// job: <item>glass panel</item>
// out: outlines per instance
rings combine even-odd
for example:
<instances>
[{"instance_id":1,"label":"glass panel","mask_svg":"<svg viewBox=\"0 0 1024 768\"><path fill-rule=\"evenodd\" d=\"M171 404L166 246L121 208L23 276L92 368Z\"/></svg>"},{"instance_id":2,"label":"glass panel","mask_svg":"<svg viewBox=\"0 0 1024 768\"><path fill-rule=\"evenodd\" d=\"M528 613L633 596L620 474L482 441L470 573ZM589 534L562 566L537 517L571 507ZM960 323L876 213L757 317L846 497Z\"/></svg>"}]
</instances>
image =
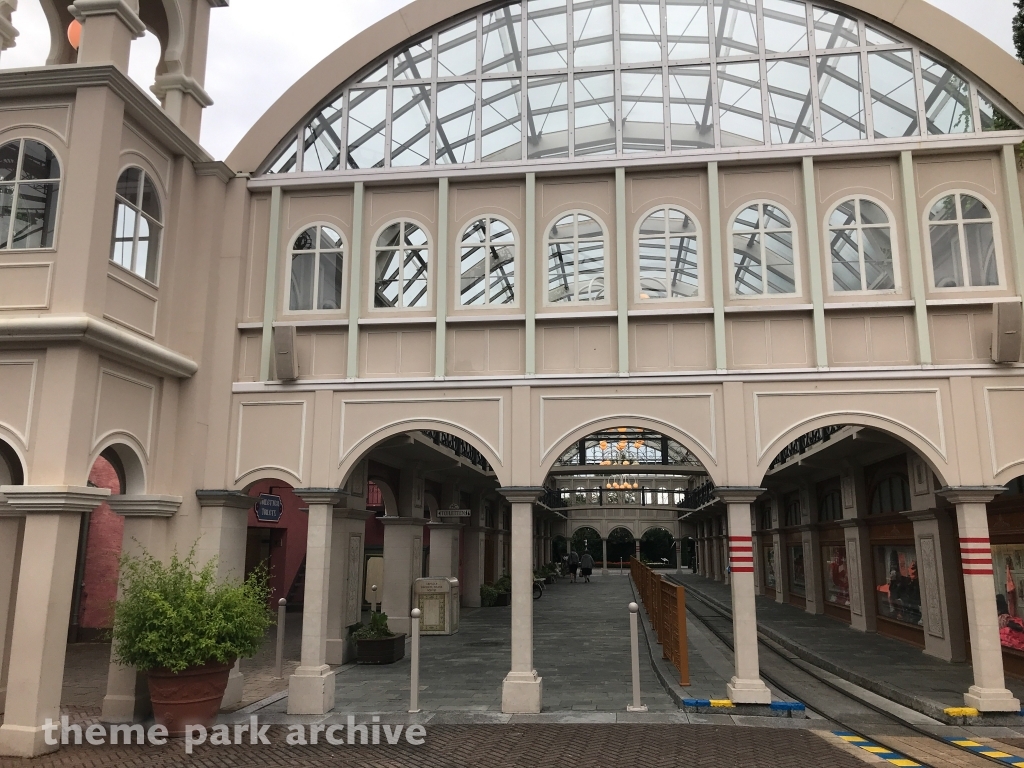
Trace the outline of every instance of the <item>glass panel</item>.
<instances>
[{"instance_id":1,"label":"glass panel","mask_svg":"<svg viewBox=\"0 0 1024 768\"><path fill-rule=\"evenodd\" d=\"M486 288L487 269L486 256L486 249L482 244L462 249L461 258L460 301L462 306L484 305L487 299ZM478 232L481 238L485 236L483 219L473 226L479 226Z\"/></svg>"},{"instance_id":2,"label":"glass panel","mask_svg":"<svg viewBox=\"0 0 1024 768\"><path fill-rule=\"evenodd\" d=\"M573 21L574 43L573 55L574 67L609 66L614 64L612 5L611 0L573 0Z\"/></svg>"},{"instance_id":3,"label":"glass panel","mask_svg":"<svg viewBox=\"0 0 1024 768\"><path fill-rule=\"evenodd\" d=\"M987 206L982 202L976 198L970 195L960 195L960 203L962 212L962 216L965 220L972 219L988 219L992 218Z\"/></svg>"},{"instance_id":4,"label":"glass panel","mask_svg":"<svg viewBox=\"0 0 1024 768\"><path fill-rule=\"evenodd\" d=\"M551 242L549 246L548 267L548 302L553 303L570 302L574 300L575 277L575 260L576 256L573 241L564 242Z\"/></svg>"},{"instance_id":5,"label":"glass panel","mask_svg":"<svg viewBox=\"0 0 1024 768\"><path fill-rule=\"evenodd\" d=\"M832 230L831 237L831 249L833 284L834 291L862 291L862 280L858 242L859 236L857 229Z\"/></svg>"},{"instance_id":6,"label":"glass panel","mask_svg":"<svg viewBox=\"0 0 1024 768\"><path fill-rule=\"evenodd\" d=\"M405 252L402 307L426 307L427 291L427 266L425 249L411 249Z\"/></svg>"},{"instance_id":7,"label":"glass panel","mask_svg":"<svg viewBox=\"0 0 1024 768\"><path fill-rule=\"evenodd\" d=\"M515 240L512 228L507 224L500 220L490 220L490 239L492 243L503 243L514 244Z\"/></svg>"},{"instance_id":8,"label":"glass panel","mask_svg":"<svg viewBox=\"0 0 1024 768\"><path fill-rule=\"evenodd\" d=\"M60 178L60 167L55 154L43 144L27 138L24 147L24 156L22 164L21 180L56 180Z\"/></svg>"},{"instance_id":9,"label":"glass panel","mask_svg":"<svg viewBox=\"0 0 1024 768\"><path fill-rule=\"evenodd\" d=\"M620 57L623 64L654 62L661 62L662 56L661 17L659 0L620 0L619 13Z\"/></svg>"},{"instance_id":10,"label":"glass panel","mask_svg":"<svg viewBox=\"0 0 1024 768\"><path fill-rule=\"evenodd\" d=\"M765 586L770 589L774 590L777 586L777 582L775 564L775 552L774 547L768 546L763 549L764 558L764 568Z\"/></svg>"},{"instance_id":11,"label":"glass panel","mask_svg":"<svg viewBox=\"0 0 1024 768\"><path fill-rule=\"evenodd\" d=\"M794 2L790 0L763 0L763 18L766 53L784 53L808 51L806 4L802 2Z\"/></svg>"},{"instance_id":12,"label":"glass panel","mask_svg":"<svg viewBox=\"0 0 1024 768\"><path fill-rule=\"evenodd\" d=\"M918 104L912 51L887 51L868 54L874 127L874 135L878 138L893 138L919 135Z\"/></svg>"},{"instance_id":13,"label":"glass panel","mask_svg":"<svg viewBox=\"0 0 1024 768\"><path fill-rule=\"evenodd\" d=\"M314 250L316 247L316 227L311 227L298 235L293 244L293 251L303 251Z\"/></svg>"},{"instance_id":14,"label":"glass panel","mask_svg":"<svg viewBox=\"0 0 1024 768\"><path fill-rule=\"evenodd\" d=\"M528 78L527 120L527 154L529 159L538 159L568 156L568 97L567 78L562 76Z\"/></svg>"},{"instance_id":15,"label":"glass panel","mask_svg":"<svg viewBox=\"0 0 1024 768\"><path fill-rule=\"evenodd\" d=\"M763 291L761 256L762 237L756 230L747 234L734 234L733 239L734 265L735 273L734 286L736 295L761 295Z\"/></svg>"},{"instance_id":16,"label":"glass panel","mask_svg":"<svg viewBox=\"0 0 1024 768\"><path fill-rule=\"evenodd\" d=\"M806 589L806 582L804 562L803 545L788 546L789 562L789 570L790 592L795 595L804 597Z\"/></svg>"},{"instance_id":17,"label":"glass panel","mask_svg":"<svg viewBox=\"0 0 1024 768\"><path fill-rule=\"evenodd\" d=\"M393 67L393 79L397 81L404 80L429 80L432 75L432 41L428 39L410 47L395 56Z\"/></svg>"},{"instance_id":18,"label":"glass panel","mask_svg":"<svg viewBox=\"0 0 1024 768\"><path fill-rule=\"evenodd\" d=\"M399 251L390 250L388 251L378 251L376 259L375 274L376 273L374 306L378 308L397 307L399 300Z\"/></svg>"},{"instance_id":19,"label":"glass panel","mask_svg":"<svg viewBox=\"0 0 1024 768\"><path fill-rule=\"evenodd\" d=\"M9 186L0 186L0 248L7 248L13 202L13 185Z\"/></svg>"},{"instance_id":20,"label":"glass panel","mask_svg":"<svg viewBox=\"0 0 1024 768\"><path fill-rule=\"evenodd\" d=\"M866 26L866 43L870 46L879 46L899 44L899 41L890 36L875 29L870 26Z\"/></svg>"},{"instance_id":21,"label":"glass panel","mask_svg":"<svg viewBox=\"0 0 1024 768\"><path fill-rule=\"evenodd\" d=\"M347 139L347 166L351 169L383 167L385 154L386 96L386 89L372 89L370 90L351 90L349 100L348 132Z\"/></svg>"},{"instance_id":22,"label":"glass panel","mask_svg":"<svg viewBox=\"0 0 1024 768\"><path fill-rule=\"evenodd\" d=\"M970 283L972 287L995 286L999 284L996 260L993 225L989 222L964 224L964 237L966 242Z\"/></svg>"},{"instance_id":23,"label":"glass panel","mask_svg":"<svg viewBox=\"0 0 1024 768\"><path fill-rule=\"evenodd\" d=\"M639 298L642 300L667 298L668 292L666 281L666 251L665 237L639 240L638 254L640 291ZM664 231L664 219L660 222L662 231ZM649 223L656 217L652 216L648 221Z\"/></svg>"},{"instance_id":24,"label":"glass panel","mask_svg":"<svg viewBox=\"0 0 1024 768\"><path fill-rule=\"evenodd\" d=\"M980 118L982 131L988 132L995 131L1020 130L1020 126L995 105L990 99L983 94L979 93Z\"/></svg>"},{"instance_id":25,"label":"glass panel","mask_svg":"<svg viewBox=\"0 0 1024 768\"><path fill-rule=\"evenodd\" d=\"M149 223L143 216L139 221L139 235L136 250L135 262L133 271L140 276L146 277L149 271L150 256L151 234Z\"/></svg>"},{"instance_id":26,"label":"glass panel","mask_svg":"<svg viewBox=\"0 0 1024 768\"><path fill-rule=\"evenodd\" d=\"M405 223L403 231L403 244L410 246L424 246L428 243L426 233L416 225L409 223Z\"/></svg>"},{"instance_id":27,"label":"glass panel","mask_svg":"<svg viewBox=\"0 0 1024 768\"><path fill-rule=\"evenodd\" d=\"M765 205L763 212L763 226L767 229L788 229L792 227L789 218L782 209L772 205Z\"/></svg>"},{"instance_id":28,"label":"glass panel","mask_svg":"<svg viewBox=\"0 0 1024 768\"><path fill-rule=\"evenodd\" d=\"M772 144L790 144L814 142L813 102L811 92L810 67L809 58L787 60L770 60L766 62L768 86L769 110L769 129Z\"/></svg>"},{"instance_id":29,"label":"glass panel","mask_svg":"<svg viewBox=\"0 0 1024 768\"><path fill-rule=\"evenodd\" d=\"M707 0L666 0L668 55L669 61L676 61L710 57L710 39L707 6Z\"/></svg>"},{"instance_id":30,"label":"glass panel","mask_svg":"<svg viewBox=\"0 0 1024 768\"><path fill-rule=\"evenodd\" d=\"M52 248L55 229L59 183L35 184L24 184L19 185L18 198L15 209L15 218L12 245L14 249L37 248Z\"/></svg>"},{"instance_id":31,"label":"glass panel","mask_svg":"<svg viewBox=\"0 0 1024 768\"><path fill-rule=\"evenodd\" d=\"M439 33L437 57L438 77L442 78L472 74L476 72L477 48L477 27L476 20L472 19L452 29Z\"/></svg>"},{"instance_id":32,"label":"glass panel","mask_svg":"<svg viewBox=\"0 0 1024 768\"><path fill-rule=\"evenodd\" d=\"M139 207L139 199L142 183L142 172L140 168L131 167L122 172L118 180L116 187L116 194L130 203L137 208Z\"/></svg>"},{"instance_id":33,"label":"glass panel","mask_svg":"<svg viewBox=\"0 0 1024 768\"><path fill-rule=\"evenodd\" d=\"M340 235L335 231L328 227L322 227L320 231L320 248L324 250L342 250L342 240Z\"/></svg>"},{"instance_id":34,"label":"glass panel","mask_svg":"<svg viewBox=\"0 0 1024 768\"><path fill-rule=\"evenodd\" d=\"M962 287L964 282L959 229L957 225L933 225L930 228L934 280L936 288Z\"/></svg>"},{"instance_id":35,"label":"glass panel","mask_svg":"<svg viewBox=\"0 0 1024 768\"><path fill-rule=\"evenodd\" d=\"M616 153L616 132L614 76L611 72L576 76L574 86L574 150L576 155L612 154Z\"/></svg>"},{"instance_id":36,"label":"glass panel","mask_svg":"<svg viewBox=\"0 0 1024 768\"><path fill-rule=\"evenodd\" d=\"M830 217L829 224L832 227L836 227L853 226L857 223L856 200L852 199L843 202L834 210Z\"/></svg>"},{"instance_id":37,"label":"glass panel","mask_svg":"<svg viewBox=\"0 0 1024 768\"><path fill-rule=\"evenodd\" d=\"M514 161L522 159L522 125L521 80L488 80L482 82L481 131L481 153L483 161Z\"/></svg>"},{"instance_id":38,"label":"glass panel","mask_svg":"<svg viewBox=\"0 0 1024 768\"><path fill-rule=\"evenodd\" d=\"M621 77L622 119L623 153L656 151L660 152L665 150L665 120L662 70L645 70L623 71Z\"/></svg>"},{"instance_id":39,"label":"glass panel","mask_svg":"<svg viewBox=\"0 0 1024 768\"><path fill-rule=\"evenodd\" d=\"M415 166L429 163L430 94L430 87L426 85L408 87L394 87L392 96L391 161L392 166Z\"/></svg>"},{"instance_id":40,"label":"glass panel","mask_svg":"<svg viewBox=\"0 0 1024 768\"><path fill-rule=\"evenodd\" d=\"M698 148L713 148L715 144L713 120L713 103L711 83L711 68L707 64L687 67L669 69L669 90L671 150Z\"/></svg>"},{"instance_id":41,"label":"glass panel","mask_svg":"<svg viewBox=\"0 0 1024 768\"><path fill-rule=\"evenodd\" d=\"M864 106L864 96L861 83L861 63L859 54L818 58L818 84L822 131L822 138L827 141L846 141L866 138Z\"/></svg>"},{"instance_id":42,"label":"glass panel","mask_svg":"<svg viewBox=\"0 0 1024 768\"><path fill-rule=\"evenodd\" d=\"M822 557L825 601L831 604L847 607L850 605L849 590L849 577L846 559L846 546L822 546Z\"/></svg>"},{"instance_id":43,"label":"glass panel","mask_svg":"<svg viewBox=\"0 0 1024 768\"><path fill-rule=\"evenodd\" d=\"M137 215L135 211L122 202L118 202L116 207L111 261L126 269L131 270L136 220ZM2 237L6 239L10 213L10 188L3 188L0 192L0 210L3 214L0 218L0 227L2 227Z\"/></svg>"},{"instance_id":44,"label":"glass panel","mask_svg":"<svg viewBox=\"0 0 1024 768\"><path fill-rule=\"evenodd\" d=\"M864 261L865 289L871 291L894 290L895 286L891 232L889 227L873 227L862 230Z\"/></svg>"},{"instance_id":45,"label":"glass panel","mask_svg":"<svg viewBox=\"0 0 1024 768\"><path fill-rule=\"evenodd\" d=\"M385 82L387 79L388 67L386 62L382 66L363 77L357 82L364 83Z\"/></svg>"},{"instance_id":46,"label":"glass panel","mask_svg":"<svg viewBox=\"0 0 1024 768\"><path fill-rule=\"evenodd\" d=\"M603 301L605 297L604 274L604 246L603 239L584 239L581 230L578 255L578 301Z\"/></svg>"},{"instance_id":47,"label":"glass panel","mask_svg":"<svg viewBox=\"0 0 1024 768\"><path fill-rule=\"evenodd\" d=\"M721 140L723 147L746 146L764 143L764 132L762 120L762 108L759 64L755 62L744 63L722 64L718 65L718 79Z\"/></svg>"},{"instance_id":48,"label":"glass panel","mask_svg":"<svg viewBox=\"0 0 1024 768\"><path fill-rule=\"evenodd\" d=\"M912 546L874 546L875 575L877 602L879 615L892 620L915 626L922 626L921 592L916 559L916 549Z\"/></svg>"},{"instance_id":49,"label":"glass panel","mask_svg":"<svg viewBox=\"0 0 1024 768\"><path fill-rule=\"evenodd\" d=\"M402 228L401 223L397 222L387 226L378 237L377 248L397 247L401 241Z\"/></svg>"},{"instance_id":50,"label":"glass panel","mask_svg":"<svg viewBox=\"0 0 1024 768\"><path fill-rule=\"evenodd\" d=\"M734 222L734 231L739 232L746 232L752 230L757 230L760 226L760 206L756 205L752 205L738 214Z\"/></svg>"},{"instance_id":51,"label":"glass panel","mask_svg":"<svg viewBox=\"0 0 1024 768\"><path fill-rule=\"evenodd\" d=\"M921 60L926 117L929 134L938 135L964 133L973 131L969 84L942 64L922 54Z\"/></svg>"},{"instance_id":52,"label":"glass panel","mask_svg":"<svg viewBox=\"0 0 1024 768\"><path fill-rule=\"evenodd\" d=\"M756 7L753 0L714 0L715 31L718 58L736 56L757 55L759 51Z\"/></svg>"},{"instance_id":53,"label":"glass panel","mask_svg":"<svg viewBox=\"0 0 1024 768\"><path fill-rule=\"evenodd\" d=\"M514 4L483 14L482 65L482 73L497 72L520 72L522 67L521 26L522 10L520 4Z\"/></svg>"},{"instance_id":54,"label":"glass panel","mask_svg":"<svg viewBox=\"0 0 1024 768\"><path fill-rule=\"evenodd\" d=\"M528 22L527 34L528 40L528 69L533 70L566 68L568 64L567 47L567 21L566 0L530 0L527 6Z\"/></svg>"},{"instance_id":55,"label":"glass panel","mask_svg":"<svg viewBox=\"0 0 1024 768\"><path fill-rule=\"evenodd\" d=\"M20 151L20 141L15 141L0 146L0 181L13 181L17 172L17 168Z\"/></svg>"},{"instance_id":56,"label":"glass panel","mask_svg":"<svg viewBox=\"0 0 1024 768\"><path fill-rule=\"evenodd\" d=\"M951 221L958 218L956 200L956 196L951 195L942 198L935 203L930 212L929 217L931 221Z\"/></svg>"},{"instance_id":57,"label":"glass panel","mask_svg":"<svg viewBox=\"0 0 1024 768\"><path fill-rule=\"evenodd\" d=\"M512 304L515 300L515 248L513 244L491 244L490 249L490 304ZM505 226L499 222L492 222L497 226Z\"/></svg>"},{"instance_id":58,"label":"glass panel","mask_svg":"<svg viewBox=\"0 0 1024 768\"><path fill-rule=\"evenodd\" d=\"M672 298L689 298L697 296L699 290L698 275L698 269L697 238L689 237L673 237L668 240L669 249L667 253Z\"/></svg>"},{"instance_id":59,"label":"glass panel","mask_svg":"<svg viewBox=\"0 0 1024 768\"><path fill-rule=\"evenodd\" d=\"M148 175L144 178L142 201L142 211L153 219L159 222L161 219L161 208L158 195L155 186Z\"/></svg>"},{"instance_id":60,"label":"glass panel","mask_svg":"<svg viewBox=\"0 0 1024 768\"><path fill-rule=\"evenodd\" d=\"M341 165L341 140L344 97L339 97L334 103L330 104L314 117L304 131L303 143L304 147L303 164L303 171L318 171L337 170Z\"/></svg>"},{"instance_id":61,"label":"glass panel","mask_svg":"<svg viewBox=\"0 0 1024 768\"><path fill-rule=\"evenodd\" d=\"M341 253L322 253L319 260L319 286L317 308L321 310L336 310L341 308L342 284L342 275L343 259Z\"/></svg>"},{"instance_id":62,"label":"glass panel","mask_svg":"<svg viewBox=\"0 0 1024 768\"><path fill-rule=\"evenodd\" d=\"M475 159L476 84L472 82L438 85L436 136L435 142L436 162L440 164L453 163L472 163Z\"/></svg>"},{"instance_id":63,"label":"glass panel","mask_svg":"<svg viewBox=\"0 0 1024 768\"><path fill-rule=\"evenodd\" d=\"M291 281L289 305L289 311L304 311L313 309L313 294L315 253L295 254L292 259L291 272Z\"/></svg>"},{"instance_id":64,"label":"glass panel","mask_svg":"<svg viewBox=\"0 0 1024 768\"><path fill-rule=\"evenodd\" d=\"M812 11L812 16L814 27L816 48L820 51L852 47L856 47L860 45L858 26L856 20L816 7Z\"/></svg>"},{"instance_id":65,"label":"glass panel","mask_svg":"<svg viewBox=\"0 0 1024 768\"><path fill-rule=\"evenodd\" d=\"M860 200L860 212L861 220L864 225L885 225L889 223L888 216L880 206L869 200Z\"/></svg>"},{"instance_id":66,"label":"glass panel","mask_svg":"<svg viewBox=\"0 0 1024 768\"><path fill-rule=\"evenodd\" d=\"M1001 647L1024 650L1024 608L1022 597L1024 593L1024 545L1019 540L1015 543L991 546L991 555L993 566L993 576L996 595L996 609Z\"/></svg>"},{"instance_id":67,"label":"glass panel","mask_svg":"<svg viewBox=\"0 0 1024 768\"><path fill-rule=\"evenodd\" d=\"M288 173L293 172L297 170L297 165L298 141L291 141L268 169L267 173L271 174Z\"/></svg>"},{"instance_id":68,"label":"glass panel","mask_svg":"<svg viewBox=\"0 0 1024 768\"><path fill-rule=\"evenodd\" d=\"M768 231L765 236L766 271L768 284L768 294L790 294L795 293L795 277L793 237L791 232L777 231Z\"/></svg>"}]
</instances>

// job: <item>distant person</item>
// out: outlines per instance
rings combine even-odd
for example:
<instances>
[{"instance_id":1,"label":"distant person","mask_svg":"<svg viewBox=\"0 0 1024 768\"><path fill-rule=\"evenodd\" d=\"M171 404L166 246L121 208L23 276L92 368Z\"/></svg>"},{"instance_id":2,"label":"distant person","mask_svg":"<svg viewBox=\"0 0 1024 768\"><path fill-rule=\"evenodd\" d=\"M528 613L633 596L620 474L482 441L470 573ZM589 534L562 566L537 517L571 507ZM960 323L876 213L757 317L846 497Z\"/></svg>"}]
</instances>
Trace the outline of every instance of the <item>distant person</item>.
<instances>
[{"instance_id":1,"label":"distant person","mask_svg":"<svg viewBox=\"0 0 1024 768\"><path fill-rule=\"evenodd\" d=\"M574 551L572 551L569 556L569 572L571 583L576 583L577 579L577 574L580 564L580 557L578 553Z\"/></svg>"},{"instance_id":2,"label":"distant person","mask_svg":"<svg viewBox=\"0 0 1024 768\"><path fill-rule=\"evenodd\" d=\"M594 565L594 559L588 551L584 553L580 559L581 575L585 578L586 583L590 583L590 578Z\"/></svg>"}]
</instances>

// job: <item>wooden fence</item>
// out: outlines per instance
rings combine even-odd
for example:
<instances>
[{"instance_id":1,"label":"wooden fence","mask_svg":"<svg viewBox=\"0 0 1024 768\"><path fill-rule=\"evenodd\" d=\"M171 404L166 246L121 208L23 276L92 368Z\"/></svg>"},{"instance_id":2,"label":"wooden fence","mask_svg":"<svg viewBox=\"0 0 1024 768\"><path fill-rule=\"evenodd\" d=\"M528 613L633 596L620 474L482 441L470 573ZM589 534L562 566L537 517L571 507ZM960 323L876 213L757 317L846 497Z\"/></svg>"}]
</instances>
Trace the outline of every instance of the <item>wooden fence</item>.
<instances>
[{"instance_id":1,"label":"wooden fence","mask_svg":"<svg viewBox=\"0 0 1024 768\"><path fill-rule=\"evenodd\" d=\"M681 687L690 685L689 674L685 598L685 588L668 581L652 569L633 557L630 562L630 571L655 633L658 644L662 646L663 658L670 660L679 672Z\"/></svg>"}]
</instances>

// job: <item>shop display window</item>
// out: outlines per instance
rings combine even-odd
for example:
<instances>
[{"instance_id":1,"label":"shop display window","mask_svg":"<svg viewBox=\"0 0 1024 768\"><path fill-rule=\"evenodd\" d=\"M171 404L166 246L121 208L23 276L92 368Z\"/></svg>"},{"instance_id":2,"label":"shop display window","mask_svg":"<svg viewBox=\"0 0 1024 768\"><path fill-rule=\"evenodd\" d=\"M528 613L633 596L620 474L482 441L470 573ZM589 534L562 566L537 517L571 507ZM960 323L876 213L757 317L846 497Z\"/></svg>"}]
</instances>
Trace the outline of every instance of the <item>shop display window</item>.
<instances>
[{"instance_id":1,"label":"shop display window","mask_svg":"<svg viewBox=\"0 0 1024 768\"><path fill-rule=\"evenodd\" d=\"M914 626L923 626L920 585L917 568L915 547L911 545L886 545L874 547L876 591L879 616Z\"/></svg>"},{"instance_id":2,"label":"shop display window","mask_svg":"<svg viewBox=\"0 0 1024 768\"><path fill-rule=\"evenodd\" d=\"M775 551L774 547L767 547L764 551L765 586L774 590L777 586L775 555Z\"/></svg>"},{"instance_id":3,"label":"shop display window","mask_svg":"<svg viewBox=\"0 0 1024 768\"><path fill-rule=\"evenodd\" d=\"M995 583L997 612L999 616L999 623L1001 644L1006 647L1024 651L1024 543L992 546L993 575Z\"/></svg>"},{"instance_id":4,"label":"shop display window","mask_svg":"<svg viewBox=\"0 0 1024 768\"><path fill-rule=\"evenodd\" d=\"M826 602L835 605L846 607L850 606L849 589L849 582L846 546L822 546L822 553L824 592L824 598Z\"/></svg>"},{"instance_id":5,"label":"shop display window","mask_svg":"<svg viewBox=\"0 0 1024 768\"><path fill-rule=\"evenodd\" d=\"M802 544L788 547L789 587L791 593L802 597L806 595L806 587L804 563L804 553Z\"/></svg>"}]
</instances>

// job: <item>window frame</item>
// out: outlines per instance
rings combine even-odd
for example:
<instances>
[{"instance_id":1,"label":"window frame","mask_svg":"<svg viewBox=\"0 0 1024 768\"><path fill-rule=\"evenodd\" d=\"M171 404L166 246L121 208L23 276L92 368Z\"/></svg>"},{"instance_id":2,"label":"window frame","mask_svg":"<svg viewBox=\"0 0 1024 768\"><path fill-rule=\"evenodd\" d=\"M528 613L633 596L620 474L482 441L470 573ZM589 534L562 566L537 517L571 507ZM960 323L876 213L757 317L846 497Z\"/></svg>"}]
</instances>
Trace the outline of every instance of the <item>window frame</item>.
<instances>
[{"instance_id":1,"label":"window frame","mask_svg":"<svg viewBox=\"0 0 1024 768\"><path fill-rule=\"evenodd\" d=\"M745 202L736 207L728 219L728 227L726 231L728 246L728 255L726 263L730 299L738 301L776 301L803 297L800 239L800 231L795 217L788 206L768 198L756 198ZM756 205L770 205L783 211L790 221L789 230L792 234L794 275L794 293L771 293L765 291L769 282L762 277L762 294L740 294L736 292L736 276L734 238L736 221L740 214ZM764 263L762 259L762 270L764 270ZM762 257L764 247L762 243Z\"/></svg>"},{"instance_id":2,"label":"window frame","mask_svg":"<svg viewBox=\"0 0 1024 768\"><path fill-rule=\"evenodd\" d=\"M1 182L0 186L10 185L12 189L12 210L7 235L8 246L0 248L0 253L32 253L55 252L58 248L63 198L61 194L64 181L63 173L65 169L65 163L59 154L50 143L34 136L23 135L0 140L0 147L18 142L18 162L13 179L8 182ZM16 219L19 188L24 183L56 184L58 197L54 219L54 228L52 245L47 247L25 248L17 248L11 247ZM29 141L33 141L43 146L53 154L59 166L59 176L55 179L32 181L24 181L20 179L25 155L25 143Z\"/></svg>"},{"instance_id":3,"label":"window frame","mask_svg":"<svg viewBox=\"0 0 1024 768\"><path fill-rule=\"evenodd\" d=\"M167 208L165 200L166 195L156 175L139 163L130 163L120 168L117 175L118 182L124 173L133 168L139 170L142 174L139 190L144 190L146 178L151 180L160 206L161 220L155 223L161 233L155 255L156 266L152 280L132 269L119 264L113 260L113 248L116 237L119 204L127 204L136 214L136 223L132 243L132 258L133 266L136 260L139 237L139 222L144 215L152 223L152 219L144 213L138 205L130 202L124 203L125 199L116 193L116 181L114 200L115 204L111 243L111 252L107 259L110 264L155 288L159 287L163 263L162 255L167 227L164 214Z\"/></svg>"},{"instance_id":4,"label":"window frame","mask_svg":"<svg viewBox=\"0 0 1024 768\"><path fill-rule=\"evenodd\" d=\"M521 239L517 228L507 217L494 213L474 214L459 231L454 246L457 267L455 271L454 310L461 312L469 312L476 310L492 312L504 309L517 309L522 306L521 293L523 288ZM469 228L481 220L499 221L507 226L511 233L514 252L513 261L513 301L505 304L491 304L489 290L485 291L487 301L483 304L462 304L462 255L465 248L463 237ZM486 257L489 265L491 253L487 252ZM489 279L490 273L489 268L486 273Z\"/></svg>"},{"instance_id":5,"label":"window frame","mask_svg":"<svg viewBox=\"0 0 1024 768\"><path fill-rule=\"evenodd\" d=\"M572 208L558 213L550 217L543 231L542 268L543 281L542 286L543 299L542 306L552 308L594 306L607 306L611 304L609 263L610 257L610 241L607 224L600 216L586 209ZM579 262L578 258L574 260L575 266L573 280L574 289L573 300L564 302L550 302L550 233L553 226L564 218L571 215L576 216L583 215L595 221L601 228L602 234L601 239L603 250L602 276L604 283L604 299L597 301L579 302L578 270ZM579 254L579 241L578 222L574 222L574 235L573 239L574 253Z\"/></svg>"},{"instance_id":6,"label":"window frame","mask_svg":"<svg viewBox=\"0 0 1024 768\"><path fill-rule=\"evenodd\" d=\"M431 265L436 258L434 238L428 227L417 219L410 216L401 216L391 219L378 228L370 242L369 275L369 291L368 308L370 312L379 313L397 312L398 313L429 312L433 310L434 295L433 286L433 274L436 270L436 265L431 269ZM425 305L421 307L396 306L392 307L377 307L375 301L377 280L376 275L376 263L379 249L378 242L384 231L395 224L412 224L424 233L426 239L427 267ZM400 267L399 272L399 295L404 298L404 293L401 288L404 283L404 274ZM399 248L390 250L403 250Z\"/></svg>"},{"instance_id":7,"label":"window frame","mask_svg":"<svg viewBox=\"0 0 1024 768\"><path fill-rule=\"evenodd\" d=\"M824 247L823 255L827 263L827 278L826 291L827 295L836 297L898 295L903 292L902 273L900 266L900 257L899 240L901 233L897 225L897 220L890 207L879 199L868 194L857 194L844 197L828 209L823 219ZM852 200L866 200L881 208L888 218L892 251L893 276L894 288L877 290L865 289L846 291L836 291L833 273L832 244L831 239L833 228L830 224L831 217L840 206ZM865 278L863 242L858 245L862 282L863 286ZM865 225L858 223L853 227L835 227L835 229L855 229L859 232L863 231ZM882 228L880 225L868 225L868 229Z\"/></svg>"},{"instance_id":8,"label":"window frame","mask_svg":"<svg viewBox=\"0 0 1024 768\"><path fill-rule=\"evenodd\" d=\"M688 303L704 301L705 295L705 260L703 227L697 217L686 208L678 204L665 204L652 207L639 217L634 228L633 245L633 255L634 303L640 307L651 303L660 304L672 302ZM694 224L696 244L697 291L694 296L688 297L640 298L643 289L641 271L641 227L655 212L674 210L683 214ZM668 273L668 252L666 247L666 277ZM665 234L660 237L669 237Z\"/></svg>"},{"instance_id":9,"label":"window frame","mask_svg":"<svg viewBox=\"0 0 1024 768\"><path fill-rule=\"evenodd\" d=\"M944 294L961 291L966 292L994 292L1007 290L1007 276L1002 239L1002 231L997 210L991 200L982 193L960 187L956 187L944 191L934 196L925 206L923 212L923 236L925 247L924 251L929 282L926 291ZM969 284L970 267L966 250L962 248L960 265L964 268L965 284L961 286L939 287L935 284L934 261L931 233L933 223L939 226L951 226L956 223L962 246L966 243L963 230L966 220L959 216L954 222L931 222L930 213L937 202L945 197L956 196L958 205L962 206L958 198L963 195L971 196L984 204L990 213L995 253L995 263L998 280L997 285L983 286L973 286Z\"/></svg>"},{"instance_id":10,"label":"window frame","mask_svg":"<svg viewBox=\"0 0 1024 768\"><path fill-rule=\"evenodd\" d=\"M327 315L345 312L348 304L349 256L349 243L342 227L337 223L318 220L297 227L286 242L286 250L287 258L284 265L284 287L282 309L283 315L299 315L306 317L313 315ZM326 227L337 233L341 239L342 275L342 282L340 302L338 309L310 309L295 310L290 308L292 263L297 252L294 247L295 240L303 233L311 228L317 228L317 244L319 244L319 229ZM315 262L313 290L314 303L316 305L320 278L319 257ZM311 251L318 257L322 253L335 253L336 251L323 251L318 247ZM302 251L298 253L310 253L310 251Z\"/></svg>"}]
</instances>

